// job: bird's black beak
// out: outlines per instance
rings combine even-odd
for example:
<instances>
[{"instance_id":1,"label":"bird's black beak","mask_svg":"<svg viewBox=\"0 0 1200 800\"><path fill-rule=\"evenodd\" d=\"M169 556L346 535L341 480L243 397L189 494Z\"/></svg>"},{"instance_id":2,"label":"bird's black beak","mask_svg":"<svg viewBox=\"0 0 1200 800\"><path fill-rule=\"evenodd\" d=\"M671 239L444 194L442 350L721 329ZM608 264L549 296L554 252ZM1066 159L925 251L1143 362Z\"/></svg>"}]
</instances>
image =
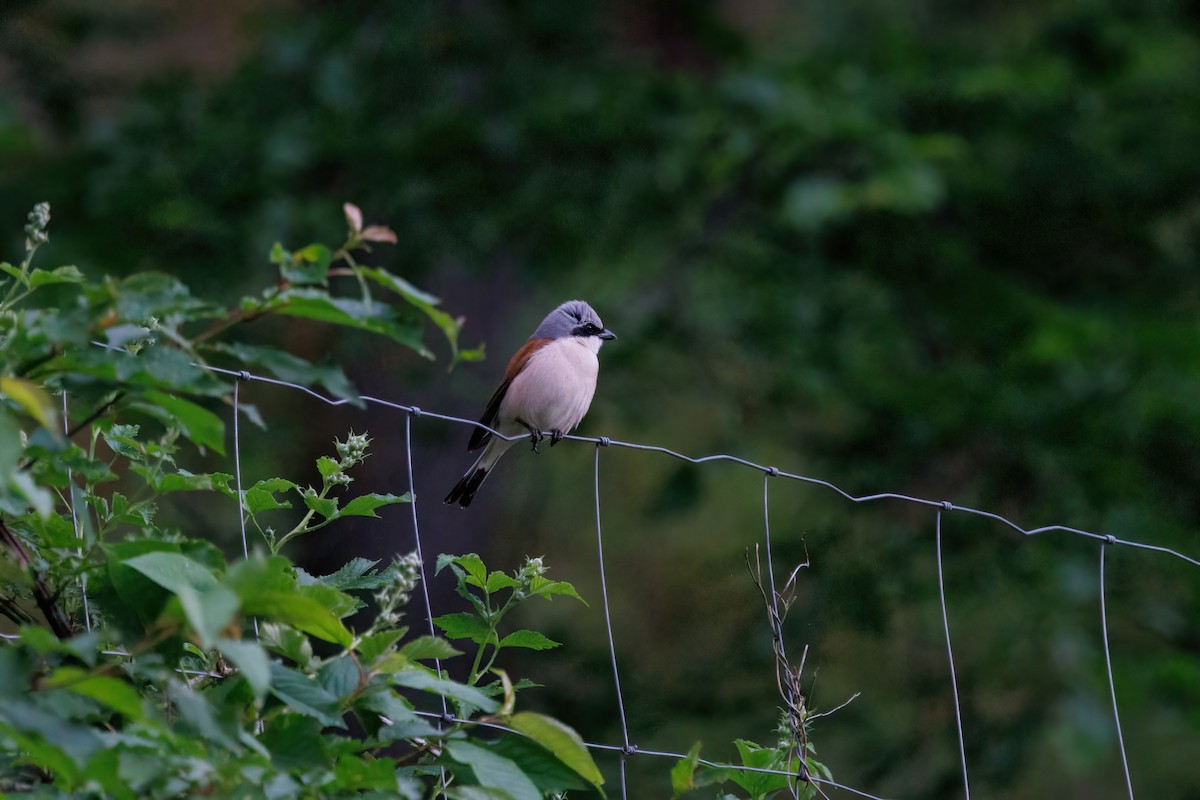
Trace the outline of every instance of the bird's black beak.
<instances>
[{"instance_id":1,"label":"bird's black beak","mask_svg":"<svg viewBox=\"0 0 1200 800\"><path fill-rule=\"evenodd\" d=\"M617 338L616 334L611 331L607 329L603 329L600 333L596 334L599 339L604 340L613 340Z\"/></svg>"}]
</instances>

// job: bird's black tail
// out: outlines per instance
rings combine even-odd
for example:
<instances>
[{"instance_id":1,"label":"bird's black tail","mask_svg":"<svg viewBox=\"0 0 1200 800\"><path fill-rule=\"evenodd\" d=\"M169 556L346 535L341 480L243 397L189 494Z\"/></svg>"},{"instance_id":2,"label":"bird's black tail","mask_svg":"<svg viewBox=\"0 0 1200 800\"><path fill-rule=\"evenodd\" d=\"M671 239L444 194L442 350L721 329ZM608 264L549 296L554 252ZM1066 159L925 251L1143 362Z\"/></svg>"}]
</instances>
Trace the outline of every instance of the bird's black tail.
<instances>
[{"instance_id":1,"label":"bird's black tail","mask_svg":"<svg viewBox=\"0 0 1200 800\"><path fill-rule=\"evenodd\" d=\"M444 503L450 505L457 504L463 508L468 507L478 489L491 470L481 466L473 466L460 480L445 498Z\"/></svg>"}]
</instances>

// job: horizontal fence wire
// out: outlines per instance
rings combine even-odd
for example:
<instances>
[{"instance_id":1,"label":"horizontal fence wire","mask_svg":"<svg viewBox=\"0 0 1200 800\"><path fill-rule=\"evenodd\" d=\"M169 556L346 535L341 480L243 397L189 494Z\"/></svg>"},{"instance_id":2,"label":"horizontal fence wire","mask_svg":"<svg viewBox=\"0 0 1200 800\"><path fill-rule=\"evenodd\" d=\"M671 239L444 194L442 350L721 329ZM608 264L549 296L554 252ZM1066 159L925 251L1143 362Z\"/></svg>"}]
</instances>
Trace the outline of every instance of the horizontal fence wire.
<instances>
[{"instance_id":1,"label":"horizontal fence wire","mask_svg":"<svg viewBox=\"0 0 1200 800\"><path fill-rule=\"evenodd\" d=\"M1104 548L1118 545L1167 555L1198 567L1200 561L1175 549L1058 524L1027 528L1002 515L976 508L894 492L854 495L828 480L785 471L730 454L720 454L692 457L663 446L623 441L606 436L592 437L567 434L561 438L595 445L594 487L598 561L608 643L623 739L620 745L586 742L588 749L620 755L621 798L629 798L625 780L625 760L632 756L683 759L689 757L683 753L643 749L631 743L624 706L604 568L599 470L601 448L613 447L656 453L693 464L728 462L776 478L822 487L855 504L892 501L926 507L936 511L936 545L939 592L949 662L965 797L970 799L962 722L942 579L941 520L943 513L958 512L991 520L1027 537L1057 531L1102 543L1100 566L1100 596L1105 662L1118 738L1129 796L1133 800L1133 791L1116 702L1104 600ZM333 398L299 384L246 371L196 364L201 369L236 379L237 383L251 381L298 391L330 406L369 404L406 413L405 446L412 505L414 536L424 575L424 560L421 552L412 461L411 420L426 418L483 430L506 441L524 440L528 435L507 436L477 420L435 412L368 395L351 398ZM872 800L883 798L832 780L808 774L801 765L796 771L736 765L698 758L697 762L713 769L772 774L813 783L823 796L822 788L834 789ZM777 622L779 615L770 550L769 502L764 484L763 505L771 605L773 609L773 636L782 638ZM455 718L443 703L443 713L419 711L415 712L447 723L480 726L517 734L521 733L496 723ZM237 424L239 389L234 384L234 446L237 486L241 487L240 434ZM426 613L432 626L432 611L425 579L421 581ZM181 674L222 679L224 674L182 669ZM129 657L122 651L105 651L106 655ZM12 640L20 637L12 634L0 634L1 639ZM119 349L98 342L94 343L107 349ZM776 644L782 652L782 640Z\"/></svg>"}]
</instances>

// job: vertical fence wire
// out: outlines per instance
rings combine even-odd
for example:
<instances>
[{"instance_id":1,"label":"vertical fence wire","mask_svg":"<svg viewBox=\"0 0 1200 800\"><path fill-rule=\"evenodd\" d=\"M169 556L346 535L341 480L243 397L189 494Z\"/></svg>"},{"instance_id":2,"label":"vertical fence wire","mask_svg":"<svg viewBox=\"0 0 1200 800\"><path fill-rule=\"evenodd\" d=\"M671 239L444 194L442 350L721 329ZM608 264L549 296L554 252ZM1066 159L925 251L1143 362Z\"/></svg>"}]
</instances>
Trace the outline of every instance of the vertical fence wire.
<instances>
[{"instance_id":1,"label":"vertical fence wire","mask_svg":"<svg viewBox=\"0 0 1200 800\"><path fill-rule=\"evenodd\" d=\"M415 549L420 569L420 582L430 636L436 636L424 557L420 534L412 455L411 421L413 416L419 416L421 412L419 408L413 408L405 417L405 456L408 479L409 500ZM445 695L439 695L443 722L451 717ZM446 771L443 766L440 770L441 779L438 794L443 797L446 784ZM442 670L440 659L434 658L436 672L439 678L445 677ZM441 728L441 721L436 727Z\"/></svg>"},{"instance_id":2,"label":"vertical fence wire","mask_svg":"<svg viewBox=\"0 0 1200 800\"><path fill-rule=\"evenodd\" d=\"M238 499L239 521L240 532L244 558L248 558L248 543L246 527L245 495L243 494L240 452L240 428L239 424L240 410L240 384L246 378L240 377L234 382L233 395L233 439L235 480ZM260 638L258 620L256 616L252 620L256 641Z\"/></svg>"},{"instance_id":3,"label":"vertical fence wire","mask_svg":"<svg viewBox=\"0 0 1200 800\"><path fill-rule=\"evenodd\" d=\"M611 615L605 573L605 564L602 534L599 474L600 448L605 445L603 441L595 444L594 469L594 495L599 573L607 636L618 708L622 730L623 745L620 757L621 796L624 800L628 798L626 783L626 757L635 750L630 743L628 728L622 692L612 627Z\"/></svg>"},{"instance_id":4,"label":"vertical fence wire","mask_svg":"<svg viewBox=\"0 0 1200 800\"><path fill-rule=\"evenodd\" d=\"M1107 677L1112 705L1114 720L1129 800L1134 800L1134 794L1119 714L1115 688L1108 635L1105 594L1105 558L1107 547L1113 541L1106 541L1100 544L1099 575L1099 594L1103 641Z\"/></svg>"},{"instance_id":5,"label":"vertical fence wire","mask_svg":"<svg viewBox=\"0 0 1200 800\"><path fill-rule=\"evenodd\" d=\"M942 510L938 509L936 519L936 550L938 586L942 618L948 658L951 685L953 696L960 757L963 779L964 798L970 800L970 794L961 709L952 648L945 595L943 570L941 525L942 519Z\"/></svg>"},{"instance_id":6,"label":"vertical fence wire","mask_svg":"<svg viewBox=\"0 0 1200 800\"><path fill-rule=\"evenodd\" d=\"M420 581L430 636L436 636L422 545L421 541L417 509L417 498L413 468L411 432L411 417L420 414L419 409L414 409L412 413L405 415L405 453L408 476L409 501L416 552L420 568ZM447 701L442 695L441 700L443 716L449 716ZM434 658L435 668L439 677L443 677L440 659Z\"/></svg>"},{"instance_id":7,"label":"vertical fence wire","mask_svg":"<svg viewBox=\"0 0 1200 800\"><path fill-rule=\"evenodd\" d=\"M76 487L74 482L72 468L67 468L68 485L67 498L72 520L73 528L76 539L81 543L77 550L77 554L82 560L83 552L82 542L83 535L76 507ZM87 588L88 583L86 570L80 570L80 588L83 613L86 630L90 632L92 628L92 623ZM65 388L62 392L62 410L64 435L69 437L70 431L67 393Z\"/></svg>"}]
</instances>

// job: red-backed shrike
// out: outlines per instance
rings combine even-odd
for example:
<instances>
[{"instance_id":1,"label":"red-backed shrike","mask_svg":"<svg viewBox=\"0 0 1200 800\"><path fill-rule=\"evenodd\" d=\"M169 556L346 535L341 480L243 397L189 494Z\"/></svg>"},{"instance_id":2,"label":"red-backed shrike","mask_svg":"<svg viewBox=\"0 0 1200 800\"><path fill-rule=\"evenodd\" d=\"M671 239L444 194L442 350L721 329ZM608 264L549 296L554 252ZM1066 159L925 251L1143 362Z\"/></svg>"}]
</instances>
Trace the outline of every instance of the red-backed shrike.
<instances>
[{"instance_id":1,"label":"red-backed shrike","mask_svg":"<svg viewBox=\"0 0 1200 800\"><path fill-rule=\"evenodd\" d=\"M589 408L597 383L599 351L603 342L617 337L604 326L596 313L585 301L573 300L564 303L550 313L508 363L503 382L493 395L479 421L506 436L514 436L528 430L532 438L534 451L545 434L549 435L552 446L579 424ZM470 452L487 445L482 454L445 498L444 503L467 507L482 483L502 455L515 442L494 436L490 431L478 428L473 431L467 447Z\"/></svg>"}]
</instances>

